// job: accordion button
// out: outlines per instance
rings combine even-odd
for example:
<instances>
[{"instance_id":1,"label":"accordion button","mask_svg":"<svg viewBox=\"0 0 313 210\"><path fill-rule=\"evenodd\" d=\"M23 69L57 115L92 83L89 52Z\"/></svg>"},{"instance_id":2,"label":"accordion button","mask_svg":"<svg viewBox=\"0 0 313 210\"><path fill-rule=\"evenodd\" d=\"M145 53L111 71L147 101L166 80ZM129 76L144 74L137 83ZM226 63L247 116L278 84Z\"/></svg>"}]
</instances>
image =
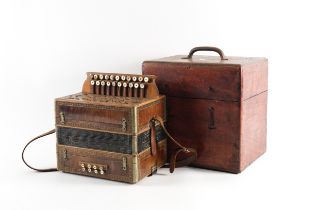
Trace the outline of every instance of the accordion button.
<instances>
[{"instance_id":1,"label":"accordion button","mask_svg":"<svg viewBox=\"0 0 313 210\"><path fill-rule=\"evenodd\" d=\"M84 168L80 169L84 172L87 170Z\"/></svg>"},{"instance_id":2,"label":"accordion button","mask_svg":"<svg viewBox=\"0 0 313 210\"><path fill-rule=\"evenodd\" d=\"M103 175L104 173L104 171L102 170L100 170L100 174Z\"/></svg>"},{"instance_id":3,"label":"accordion button","mask_svg":"<svg viewBox=\"0 0 313 210\"><path fill-rule=\"evenodd\" d=\"M107 82L106 85L109 86L112 84L109 82Z\"/></svg>"},{"instance_id":4,"label":"accordion button","mask_svg":"<svg viewBox=\"0 0 313 210\"><path fill-rule=\"evenodd\" d=\"M85 166L85 164L84 163L79 164L82 165L80 166L84 168Z\"/></svg>"},{"instance_id":5,"label":"accordion button","mask_svg":"<svg viewBox=\"0 0 313 210\"><path fill-rule=\"evenodd\" d=\"M125 81L126 78L125 75L122 75L121 78L122 81Z\"/></svg>"},{"instance_id":6,"label":"accordion button","mask_svg":"<svg viewBox=\"0 0 313 210\"><path fill-rule=\"evenodd\" d=\"M98 79L98 75L96 74L92 77L96 80Z\"/></svg>"},{"instance_id":7,"label":"accordion button","mask_svg":"<svg viewBox=\"0 0 313 210\"><path fill-rule=\"evenodd\" d=\"M95 165L93 165L93 169L96 170L97 168L97 166Z\"/></svg>"},{"instance_id":8,"label":"accordion button","mask_svg":"<svg viewBox=\"0 0 313 210\"><path fill-rule=\"evenodd\" d=\"M125 81L123 84L123 87L127 87L127 83Z\"/></svg>"},{"instance_id":9,"label":"accordion button","mask_svg":"<svg viewBox=\"0 0 313 210\"><path fill-rule=\"evenodd\" d=\"M96 81L96 85L99 86L100 85L100 81Z\"/></svg>"},{"instance_id":10,"label":"accordion button","mask_svg":"<svg viewBox=\"0 0 313 210\"><path fill-rule=\"evenodd\" d=\"M112 82L112 86L116 86L116 82Z\"/></svg>"},{"instance_id":11,"label":"accordion button","mask_svg":"<svg viewBox=\"0 0 313 210\"><path fill-rule=\"evenodd\" d=\"M101 81L101 85L104 86L105 86L105 81Z\"/></svg>"},{"instance_id":12,"label":"accordion button","mask_svg":"<svg viewBox=\"0 0 313 210\"><path fill-rule=\"evenodd\" d=\"M131 89L133 87L133 83L129 83L128 85Z\"/></svg>"},{"instance_id":13,"label":"accordion button","mask_svg":"<svg viewBox=\"0 0 313 210\"><path fill-rule=\"evenodd\" d=\"M91 166L89 163L87 166L90 170Z\"/></svg>"},{"instance_id":14,"label":"accordion button","mask_svg":"<svg viewBox=\"0 0 313 210\"><path fill-rule=\"evenodd\" d=\"M143 77L138 77L138 81L141 82L143 81Z\"/></svg>"},{"instance_id":15,"label":"accordion button","mask_svg":"<svg viewBox=\"0 0 313 210\"><path fill-rule=\"evenodd\" d=\"M140 84L140 88L142 88L143 89L145 85L144 84Z\"/></svg>"},{"instance_id":16,"label":"accordion button","mask_svg":"<svg viewBox=\"0 0 313 210\"><path fill-rule=\"evenodd\" d=\"M97 174L98 174L98 170L94 170L94 173Z\"/></svg>"},{"instance_id":17,"label":"accordion button","mask_svg":"<svg viewBox=\"0 0 313 210\"><path fill-rule=\"evenodd\" d=\"M90 84L93 85L95 84L95 81L93 80L92 79Z\"/></svg>"},{"instance_id":18,"label":"accordion button","mask_svg":"<svg viewBox=\"0 0 313 210\"><path fill-rule=\"evenodd\" d=\"M110 75L110 80L114 80L114 75Z\"/></svg>"},{"instance_id":19,"label":"accordion button","mask_svg":"<svg viewBox=\"0 0 313 210\"><path fill-rule=\"evenodd\" d=\"M137 81L137 77L133 76L132 79L134 82Z\"/></svg>"},{"instance_id":20,"label":"accordion button","mask_svg":"<svg viewBox=\"0 0 313 210\"><path fill-rule=\"evenodd\" d=\"M149 78L148 77L144 77L144 82L148 82L149 80Z\"/></svg>"},{"instance_id":21,"label":"accordion button","mask_svg":"<svg viewBox=\"0 0 313 210\"><path fill-rule=\"evenodd\" d=\"M107 81L109 79L109 75L105 75L104 79L105 78Z\"/></svg>"},{"instance_id":22,"label":"accordion button","mask_svg":"<svg viewBox=\"0 0 313 210\"><path fill-rule=\"evenodd\" d=\"M91 171L91 169L89 167L88 170L89 174Z\"/></svg>"},{"instance_id":23,"label":"accordion button","mask_svg":"<svg viewBox=\"0 0 313 210\"><path fill-rule=\"evenodd\" d=\"M119 82L117 83L118 87L121 87L123 85L121 84L123 83Z\"/></svg>"},{"instance_id":24,"label":"accordion button","mask_svg":"<svg viewBox=\"0 0 313 210\"><path fill-rule=\"evenodd\" d=\"M134 85L135 88L138 88L139 86L138 82L137 84L136 82Z\"/></svg>"},{"instance_id":25,"label":"accordion button","mask_svg":"<svg viewBox=\"0 0 313 210\"><path fill-rule=\"evenodd\" d=\"M117 74L115 77L115 81L116 79L118 81L120 78Z\"/></svg>"},{"instance_id":26,"label":"accordion button","mask_svg":"<svg viewBox=\"0 0 313 210\"><path fill-rule=\"evenodd\" d=\"M99 76L100 81L101 79L102 81L104 77L101 73Z\"/></svg>"},{"instance_id":27,"label":"accordion button","mask_svg":"<svg viewBox=\"0 0 313 210\"><path fill-rule=\"evenodd\" d=\"M126 80L129 81L131 81L131 77L129 76L127 76Z\"/></svg>"}]
</instances>

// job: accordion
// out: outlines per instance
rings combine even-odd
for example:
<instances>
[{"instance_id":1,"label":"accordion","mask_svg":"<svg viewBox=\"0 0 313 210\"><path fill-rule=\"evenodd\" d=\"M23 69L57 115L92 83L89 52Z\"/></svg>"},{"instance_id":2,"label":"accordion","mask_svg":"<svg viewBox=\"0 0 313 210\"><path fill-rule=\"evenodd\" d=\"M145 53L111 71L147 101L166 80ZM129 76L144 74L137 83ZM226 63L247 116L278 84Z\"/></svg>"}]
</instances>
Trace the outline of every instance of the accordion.
<instances>
[{"instance_id":1,"label":"accordion","mask_svg":"<svg viewBox=\"0 0 313 210\"><path fill-rule=\"evenodd\" d=\"M93 72L89 72L83 85L82 92L75 94L55 99L55 113L56 129L33 139L25 147L22 154L23 160L27 166L38 171L58 171L112 180L130 183L135 183L147 176L152 175L159 168L165 165L167 158L167 137L175 141L167 132L164 123L166 120L166 111L165 96L159 94L155 81L156 77L152 75L106 74ZM23 154L26 147L33 141L39 138L55 132L56 132L57 140L57 169L37 169L30 166L25 162ZM181 146L181 150L179 150L172 156L170 171L173 172L175 166L181 166L186 162L176 163L176 156L181 152L193 153L193 150ZM195 160L192 156L189 161Z\"/></svg>"},{"instance_id":2,"label":"accordion","mask_svg":"<svg viewBox=\"0 0 313 210\"><path fill-rule=\"evenodd\" d=\"M154 116L159 116L162 121L166 120L165 109L165 97L159 95L155 83L155 76L126 75L91 73L87 73L87 78L84 84L82 93L72 95L56 99L55 103L56 113L57 151L58 170L65 172L73 173L126 182L134 183L146 176L151 174L160 167L164 165L166 160L166 137L159 125L152 125L152 120ZM155 126L154 130L155 134L151 131L151 126Z\"/></svg>"}]
</instances>

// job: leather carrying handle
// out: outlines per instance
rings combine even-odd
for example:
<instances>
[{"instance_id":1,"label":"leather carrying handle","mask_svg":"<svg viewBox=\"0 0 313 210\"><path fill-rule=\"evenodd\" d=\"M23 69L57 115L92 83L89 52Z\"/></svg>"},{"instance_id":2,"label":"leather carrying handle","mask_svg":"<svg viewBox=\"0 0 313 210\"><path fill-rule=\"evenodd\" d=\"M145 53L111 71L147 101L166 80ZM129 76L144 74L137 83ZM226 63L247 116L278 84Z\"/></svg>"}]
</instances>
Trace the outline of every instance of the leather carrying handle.
<instances>
[{"instance_id":1,"label":"leather carrying handle","mask_svg":"<svg viewBox=\"0 0 313 210\"><path fill-rule=\"evenodd\" d=\"M169 166L167 165L165 166L170 168L170 173L173 173L176 167L181 167L186 166L193 162L197 158L197 154L196 150L192 148L188 148L183 146L170 135L165 126L162 119L158 116L157 116L152 119L159 122L166 135L167 135L169 139L179 147L171 156ZM185 153L190 154L192 155L180 161L176 161L177 156L181 153Z\"/></svg>"},{"instance_id":2,"label":"leather carrying handle","mask_svg":"<svg viewBox=\"0 0 313 210\"><path fill-rule=\"evenodd\" d=\"M223 60L227 60L227 59L224 54L222 50L216 47L204 46L200 46L202 47L196 47L191 49L187 57L187 59L191 59L194 53L198 51L212 51L218 53L222 61Z\"/></svg>"},{"instance_id":3,"label":"leather carrying handle","mask_svg":"<svg viewBox=\"0 0 313 210\"><path fill-rule=\"evenodd\" d=\"M22 152L22 159L26 166L30 168L31 169L35 170L39 172L50 172L57 171L57 168L40 169L36 168L35 168L31 166L26 162L24 157L24 153L27 147L34 141L45 136L55 133L55 129L54 129L52 130L51 130L34 138L27 143L24 148Z\"/></svg>"}]
</instances>

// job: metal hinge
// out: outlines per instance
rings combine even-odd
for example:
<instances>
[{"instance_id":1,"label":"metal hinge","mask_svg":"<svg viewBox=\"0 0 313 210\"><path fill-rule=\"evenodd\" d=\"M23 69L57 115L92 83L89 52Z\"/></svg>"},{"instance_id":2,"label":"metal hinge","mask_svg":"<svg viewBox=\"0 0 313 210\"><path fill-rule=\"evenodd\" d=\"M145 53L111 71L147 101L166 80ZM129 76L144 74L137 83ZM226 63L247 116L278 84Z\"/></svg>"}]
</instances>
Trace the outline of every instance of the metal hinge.
<instances>
[{"instance_id":1,"label":"metal hinge","mask_svg":"<svg viewBox=\"0 0 313 210\"><path fill-rule=\"evenodd\" d=\"M122 160L122 168L125 172L127 169L127 161L126 157L123 157Z\"/></svg>"}]
</instances>

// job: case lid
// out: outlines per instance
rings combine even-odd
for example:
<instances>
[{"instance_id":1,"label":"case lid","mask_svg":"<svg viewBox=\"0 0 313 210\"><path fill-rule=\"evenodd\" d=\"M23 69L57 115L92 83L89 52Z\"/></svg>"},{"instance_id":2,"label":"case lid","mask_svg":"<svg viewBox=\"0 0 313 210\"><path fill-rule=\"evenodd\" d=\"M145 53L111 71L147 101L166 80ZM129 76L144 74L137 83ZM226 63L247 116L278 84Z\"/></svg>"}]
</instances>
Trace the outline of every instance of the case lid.
<instances>
[{"instance_id":1,"label":"case lid","mask_svg":"<svg viewBox=\"0 0 313 210\"><path fill-rule=\"evenodd\" d=\"M211 64L218 65L236 65L241 66L254 63L257 62L267 60L266 58L260 57L247 57L231 56L227 57L227 60L223 60L218 56L211 56L197 55L193 56L190 58L186 57L186 55L176 55L174 56L166 57L158 59L150 60L153 62L168 62L173 63L194 64L203 64L207 65Z\"/></svg>"},{"instance_id":2,"label":"case lid","mask_svg":"<svg viewBox=\"0 0 313 210\"><path fill-rule=\"evenodd\" d=\"M247 99L267 90L267 59L259 57L226 57L220 49L213 47L197 47L192 49L188 55L179 55L153 60L143 62L143 74L152 74L157 76L156 82L161 93L167 96L190 98L232 101L239 101ZM194 56L193 54L198 51L214 51L221 56Z\"/></svg>"}]
</instances>

